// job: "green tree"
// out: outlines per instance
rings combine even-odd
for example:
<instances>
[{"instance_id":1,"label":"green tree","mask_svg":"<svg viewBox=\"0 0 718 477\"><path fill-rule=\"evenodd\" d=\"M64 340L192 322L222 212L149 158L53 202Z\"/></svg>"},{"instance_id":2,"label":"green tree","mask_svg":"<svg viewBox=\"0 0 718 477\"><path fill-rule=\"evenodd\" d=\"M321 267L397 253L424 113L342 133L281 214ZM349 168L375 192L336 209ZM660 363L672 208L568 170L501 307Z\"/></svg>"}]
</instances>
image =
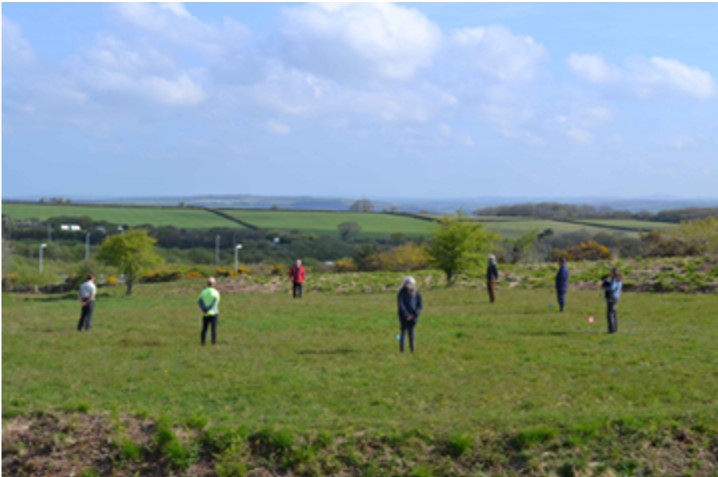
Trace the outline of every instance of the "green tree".
<instances>
[{"instance_id":1,"label":"green tree","mask_svg":"<svg viewBox=\"0 0 718 477\"><path fill-rule=\"evenodd\" d=\"M679 226L669 232L669 235L683 242L691 249L695 250L696 254L707 255L705 254L713 255L718 254L718 217L708 217L703 219L686 221L682 221Z\"/></svg>"},{"instance_id":2,"label":"green tree","mask_svg":"<svg viewBox=\"0 0 718 477\"><path fill-rule=\"evenodd\" d=\"M357 223L352 221L349 221L340 223L337 227L342 240L347 241L357 236L361 230L361 226Z\"/></svg>"},{"instance_id":3,"label":"green tree","mask_svg":"<svg viewBox=\"0 0 718 477\"><path fill-rule=\"evenodd\" d=\"M124 275L127 287L126 294L131 296L133 285L142 270L148 267L159 264L164 260L154 251L155 238L149 236L146 230L137 229L128 231L106 238L103 242L97 255L98 260L109 265L117 267Z\"/></svg>"},{"instance_id":4,"label":"green tree","mask_svg":"<svg viewBox=\"0 0 718 477\"><path fill-rule=\"evenodd\" d=\"M447 217L441 220L437 229L431 238L428 251L431 263L445 273L448 285L452 285L459 274L482 263L482 259L491 249L499 238L498 234L484 230L481 224L465 220L463 215L456 217Z\"/></svg>"},{"instance_id":5,"label":"green tree","mask_svg":"<svg viewBox=\"0 0 718 477\"><path fill-rule=\"evenodd\" d=\"M539 229L534 229L515 238L507 240L506 249L510 263L515 264L525 258L529 253L532 247L537 240L539 233Z\"/></svg>"}]
</instances>

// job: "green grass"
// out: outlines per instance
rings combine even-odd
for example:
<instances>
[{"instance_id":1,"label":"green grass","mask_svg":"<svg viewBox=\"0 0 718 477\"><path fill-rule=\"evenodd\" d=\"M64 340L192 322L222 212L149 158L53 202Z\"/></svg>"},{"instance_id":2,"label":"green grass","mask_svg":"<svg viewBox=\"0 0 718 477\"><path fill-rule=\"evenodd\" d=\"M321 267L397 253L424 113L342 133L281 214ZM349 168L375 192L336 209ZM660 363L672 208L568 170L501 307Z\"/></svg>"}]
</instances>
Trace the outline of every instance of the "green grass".
<instances>
[{"instance_id":1,"label":"green grass","mask_svg":"<svg viewBox=\"0 0 718 477\"><path fill-rule=\"evenodd\" d=\"M490 219L486 220L482 217L477 217L476 220L484 225L487 230L498 232L503 236L510 237L514 237L535 230L542 231L546 229L552 229L555 234L570 233L584 231L593 234L604 232L615 233L616 231L605 227L585 224L571 223L552 220L535 219L499 220ZM627 235L632 235L632 232L626 232Z\"/></svg>"},{"instance_id":2,"label":"green grass","mask_svg":"<svg viewBox=\"0 0 718 477\"><path fill-rule=\"evenodd\" d=\"M715 424L718 401L718 356L714 351L718 335L718 295L625 294L620 304L620 333L609 337L605 332L603 301L597 291L569 291L567 313L557 314L551 289L524 290L500 289L497 304L489 305L483 290L429 289L424 291L425 310L417 329L417 354L398 354L394 293L356 294L308 293L302 301L294 301L285 294L223 294L217 347L199 345L200 320L195 303L202 281L187 281L170 284L138 286L135 297L123 297L123 288L101 288L91 333L75 332L79 310L75 297L3 295L2 395L4 416L39 410L68 409L170 417L173 422L210 422L259 429L274 426L305 432L363 430L380 434L414 429L457 436L451 450L458 455L471 445L462 435L483 428L525 430L563 426L586 428L618 420L633 421L689 419ZM593 326L586 321L589 315L597 317ZM525 439L540 439L529 431ZM178 460L190 456L178 451Z\"/></svg>"},{"instance_id":3,"label":"green grass","mask_svg":"<svg viewBox=\"0 0 718 477\"><path fill-rule=\"evenodd\" d=\"M297 230L321 234L331 234L338 235L337 226L343 222L357 222L361 227L360 236L388 236L394 234L403 234L407 236L418 236L431 234L435 226L433 222L402 216L378 213L340 212L318 211L286 211L231 209L223 209L224 212L264 229L273 230Z\"/></svg>"},{"instance_id":4,"label":"green grass","mask_svg":"<svg viewBox=\"0 0 718 477\"><path fill-rule=\"evenodd\" d=\"M2 212L15 220L21 220L33 218L43 221L53 217L64 216L79 217L88 216L95 220L103 220L111 223L135 226L145 224L150 224L157 227L168 226L190 229L207 229L216 227L243 228L241 225L204 210L176 208L140 207L66 205L3 203Z\"/></svg>"}]
</instances>

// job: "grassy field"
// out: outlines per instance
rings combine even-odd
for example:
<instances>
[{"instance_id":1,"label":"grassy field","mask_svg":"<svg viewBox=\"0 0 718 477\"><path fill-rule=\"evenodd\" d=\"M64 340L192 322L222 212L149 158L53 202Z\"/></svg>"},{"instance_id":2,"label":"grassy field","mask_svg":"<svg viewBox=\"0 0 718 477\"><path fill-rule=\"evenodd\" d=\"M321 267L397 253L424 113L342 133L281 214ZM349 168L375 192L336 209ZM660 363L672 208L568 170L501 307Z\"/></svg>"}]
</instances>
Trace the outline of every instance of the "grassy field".
<instances>
[{"instance_id":1,"label":"grassy field","mask_svg":"<svg viewBox=\"0 0 718 477\"><path fill-rule=\"evenodd\" d=\"M614 233L618 230L629 236L637 236L639 232L654 230L667 230L675 226L674 224L651 221L627 219L597 219L575 220L570 222L526 217L494 216L468 216L473 220L480 222L489 230L496 231L505 236L512 237L537 229L541 231L550 228L556 233L566 233L584 231L594 234L602 232ZM425 215L439 220L440 216L434 215Z\"/></svg>"},{"instance_id":2,"label":"grassy field","mask_svg":"<svg viewBox=\"0 0 718 477\"><path fill-rule=\"evenodd\" d=\"M387 236L398 233L412 236L429 235L435 227L432 222L408 217L378 213L338 212L307 211L224 209L223 211L233 216L264 229L271 230L297 230L321 234L338 234L337 226L343 222L357 222L361 227L360 236Z\"/></svg>"},{"instance_id":3,"label":"grassy field","mask_svg":"<svg viewBox=\"0 0 718 477\"><path fill-rule=\"evenodd\" d=\"M485 221L483 217L477 217L477 221L483 224L487 230L498 232L503 236L508 237L513 237L536 230L540 232L547 229L552 229L555 234L578 232L584 231L593 234L604 232L614 233L617 231L604 227L595 225L571 223L551 220L533 219L503 220L499 221L490 219ZM631 232L624 232L629 236L637 235Z\"/></svg>"},{"instance_id":4,"label":"grassy field","mask_svg":"<svg viewBox=\"0 0 718 477\"><path fill-rule=\"evenodd\" d=\"M191 229L207 229L215 227L225 227L244 228L241 225L204 210L177 208L102 206L30 204L3 203L2 212L15 220L31 219L46 220L53 217L64 216L80 217L88 216L95 220L103 220L111 223L135 226L145 224L150 224L157 227L168 226Z\"/></svg>"},{"instance_id":5,"label":"grassy field","mask_svg":"<svg viewBox=\"0 0 718 477\"><path fill-rule=\"evenodd\" d=\"M341 222L357 222L361 227L360 236L384 237L394 234L403 234L407 236L428 236L436 226L431 222L404 216L379 213L370 213L285 210L223 209L223 212L266 230L284 231L297 230L306 233L339 235L337 227ZM133 226L144 224L192 229L205 229L215 227L243 227L239 224L203 210L171 208L32 204L5 203L3 207L3 213L17 220L33 218L41 220L59 216L88 216L94 219ZM527 218L482 216L473 217L488 229L510 238L535 230L551 229L557 234L584 231L593 234L602 232L613 233L617 232L636 237L640 231L669 229L673 224L635 220L601 219L570 222ZM426 216L436 219L440 216Z\"/></svg>"},{"instance_id":6,"label":"grassy field","mask_svg":"<svg viewBox=\"0 0 718 477\"><path fill-rule=\"evenodd\" d=\"M199 320L195 303L202 281L188 281L171 284L138 286L135 297L123 297L121 287L101 289L92 332L79 334L74 330L79 309L74 297L3 295L2 376L3 416L37 410L68 409L112 410L121 414L166 415L178 422L199 418L230 425L275 426L309 432L359 430L375 433L416 429L438 433L472 432L478 429L530 429L536 426L590 427L618 419L667 421L685 419L716 424L718 400L718 355L714 352L718 334L718 295L625 294L620 305L620 333L609 337L605 332L604 303L596 291L570 291L567 313L556 313L551 290L500 290L497 304L489 305L483 292L459 289L425 290L425 310L417 330L417 354L398 354L394 293L340 294L309 293L302 301L293 301L285 292L266 294L223 293L218 346L199 346ZM597 317L594 325L586 322L589 315ZM219 288L227 290L233 283L223 282Z\"/></svg>"}]
</instances>

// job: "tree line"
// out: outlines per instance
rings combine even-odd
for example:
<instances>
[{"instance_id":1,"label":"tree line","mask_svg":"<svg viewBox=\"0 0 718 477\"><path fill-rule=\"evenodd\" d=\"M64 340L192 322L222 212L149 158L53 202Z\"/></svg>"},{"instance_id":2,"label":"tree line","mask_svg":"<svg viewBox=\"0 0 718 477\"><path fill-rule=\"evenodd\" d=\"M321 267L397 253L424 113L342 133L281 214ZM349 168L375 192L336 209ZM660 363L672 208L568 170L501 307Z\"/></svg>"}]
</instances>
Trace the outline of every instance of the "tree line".
<instances>
[{"instance_id":1,"label":"tree line","mask_svg":"<svg viewBox=\"0 0 718 477\"><path fill-rule=\"evenodd\" d=\"M529 203L488 207L474 210L473 215L482 216L526 217L557 220L608 219L628 219L645 220L672 223L680 223L681 221L701 219L709 217L718 217L718 208L685 208L659 211L655 213L648 211L633 212L613 209L607 206L576 205L553 202L542 202L540 203Z\"/></svg>"}]
</instances>

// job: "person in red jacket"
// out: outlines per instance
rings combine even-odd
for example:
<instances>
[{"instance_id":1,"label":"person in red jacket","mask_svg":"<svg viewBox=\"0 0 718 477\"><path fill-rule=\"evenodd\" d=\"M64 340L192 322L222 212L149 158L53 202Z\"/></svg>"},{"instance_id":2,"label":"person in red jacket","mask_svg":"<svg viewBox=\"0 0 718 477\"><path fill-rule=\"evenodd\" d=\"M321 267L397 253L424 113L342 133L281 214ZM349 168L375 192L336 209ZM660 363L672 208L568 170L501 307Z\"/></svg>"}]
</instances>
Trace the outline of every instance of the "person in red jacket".
<instances>
[{"instance_id":1,"label":"person in red jacket","mask_svg":"<svg viewBox=\"0 0 718 477\"><path fill-rule=\"evenodd\" d=\"M289 274L290 279L291 278L293 286L293 295L294 299L302 297L302 287L306 277L306 273L305 269L302 265L301 260L296 260L296 264L291 267Z\"/></svg>"}]
</instances>

